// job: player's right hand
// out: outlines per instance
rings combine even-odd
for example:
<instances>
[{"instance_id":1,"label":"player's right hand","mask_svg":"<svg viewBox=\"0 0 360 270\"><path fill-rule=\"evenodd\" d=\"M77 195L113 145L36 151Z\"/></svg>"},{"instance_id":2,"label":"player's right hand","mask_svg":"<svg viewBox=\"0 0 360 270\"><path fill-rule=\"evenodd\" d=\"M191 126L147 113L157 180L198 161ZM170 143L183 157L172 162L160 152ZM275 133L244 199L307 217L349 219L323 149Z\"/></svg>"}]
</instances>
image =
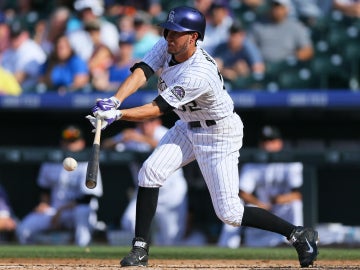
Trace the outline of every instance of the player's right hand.
<instances>
[{"instance_id":1,"label":"player's right hand","mask_svg":"<svg viewBox=\"0 0 360 270\"><path fill-rule=\"evenodd\" d=\"M112 109L113 110L103 111L99 110L97 113L97 117L99 117L103 120L102 121L101 129L104 130L104 129L115 121L120 119L122 116L122 114L120 110ZM86 116L86 117L94 127L95 129L96 127L96 121L97 123L96 117L89 115ZM95 130L92 131L95 132Z\"/></svg>"},{"instance_id":2,"label":"player's right hand","mask_svg":"<svg viewBox=\"0 0 360 270\"><path fill-rule=\"evenodd\" d=\"M111 96L113 97L103 99L99 99L96 101L96 105L92 108L92 112L94 116L97 116L99 111L108 111L110 110L119 108L121 103L115 96Z\"/></svg>"}]
</instances>

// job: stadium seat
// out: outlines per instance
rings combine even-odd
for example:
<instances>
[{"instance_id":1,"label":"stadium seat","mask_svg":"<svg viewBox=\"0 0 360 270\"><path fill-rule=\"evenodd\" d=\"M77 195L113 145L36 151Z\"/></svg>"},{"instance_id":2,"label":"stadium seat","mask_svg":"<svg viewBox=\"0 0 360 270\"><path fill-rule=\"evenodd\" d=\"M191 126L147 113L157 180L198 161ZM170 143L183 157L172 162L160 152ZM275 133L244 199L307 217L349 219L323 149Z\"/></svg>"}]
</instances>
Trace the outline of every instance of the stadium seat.
<instances>
[{"instance_id":1,"label":"stadium seat","mask_svg":"<svg viewBox=\"0 0 360 270\"><path fill-rule=\"evenodd\" d=\"M310 68L315 78L316 87L324 89L331 89L348 88L349 81L349 77L347 69L345 68L345 64L342 55L333 53L324 53L326 54L317 55L311 60Z\"/></svg>"},{"instance_id":2,"label":"stadium seat","mask_svg":"<svg viewBox=\"0 0 360 270\"><path fill-rule=\"evenodd\" d=\"M246 89L257 90L263 90L265 86L265 81L263 76L248 76L246 77L240 77L235 80L231 82L231 89L236 90L242 90Z\"/></svg>"},{"instance_id":3,"label":"stadium seat","mask_svg":"<svg viewBox=\"0 0 360 270\"><path fill-rule=\"evenodd\" d=\"M353 90L358 90L359 88L360 62L359 64L360 58L360 56L359 41L354 41L346 44L345 43L344 53L344 57L346 64L349 68L349 87Z\"/></svg>"},{"instance_id":4,"label":"stadium seat","mask_svg":"<svg viewBox=\"0 0 360 270\"><path fill-rule=\"evenodd\" d=\"M313 88L313 76L310 69L306 68L298 68L298 69L287 71L283 71L283 72L279 74L279 83L280 89L308 89Z\"/></svg>"}]
</instances>

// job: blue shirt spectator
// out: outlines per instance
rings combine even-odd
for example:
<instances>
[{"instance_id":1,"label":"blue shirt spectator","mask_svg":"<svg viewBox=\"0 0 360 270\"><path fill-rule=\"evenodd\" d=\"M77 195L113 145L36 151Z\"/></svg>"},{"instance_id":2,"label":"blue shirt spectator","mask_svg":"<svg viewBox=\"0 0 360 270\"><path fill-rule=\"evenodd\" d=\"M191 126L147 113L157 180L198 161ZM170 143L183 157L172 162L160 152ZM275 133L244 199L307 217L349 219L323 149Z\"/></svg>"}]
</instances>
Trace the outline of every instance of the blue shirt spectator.
<instances>
[{"instance_id":1,"label":"blue shirt spectator","mask_svg":"<svg viewBox=\"0 0 360 270\"><path fill-rule=\"evenodd\" d=\"M223 62L228 66L230 66L234 65L237 61L242 60L246 61L246 62L250 67L257 63L262 63L263 61L262 57L258 49L254 43L250 40L245 38L242 44L242 47L237 51L233 51L229 50L227 42L221 44L216 48L215 53L216 56L222 58Z\"/></svg>"},{"instance_id":2,"label":"blue shirt spectator","mask_svg":"<svg viewBox=\"0 0 360 270\"><path fill-rule=\"evenodd\" d=\"M57 40L55 44L55 48L54 52L50 55L46 63L42 67L42 76L40 80L44 85L46 89L52 90L56 90L60 92L64 92L80 90L84 90L88 86L89 80L89 73L87 63L74 53L71 47L67 37L64 35Z\"/></svg>"},{"instance_id":3,"label":"blue shirt spectator","mask_svg":"<svg viewBox=\"0 0 360 270\"><path fill-rule=\"evenodd\" d=\"M246 38L246 34L240 22L235 21L232 25L229 31L230 35L227 41L219 45L215 48L214 55L220 70L224 78L233 82L237 80L240 77L258 76L257 77L264 75L265 65L259 49L250 39Z\"/></svg>"},{"instance_id":4,"label":"blue shirt spectator","mask_svg":"<svg viewBox=\"0 0 360 270\"><path fill-rule=\"evenodd\" d=\"M72 57L68 59L65 63L56 65L53 68L51 72L51 80L54 87L57 88L64 86L68 88L72 85L75 75L81 73L86 73L88 72L86 64L81 58L75 55L72 56ZM44 65L44 71L47 69L48 65L48 63Z\"/></svg>"}]
</instances>

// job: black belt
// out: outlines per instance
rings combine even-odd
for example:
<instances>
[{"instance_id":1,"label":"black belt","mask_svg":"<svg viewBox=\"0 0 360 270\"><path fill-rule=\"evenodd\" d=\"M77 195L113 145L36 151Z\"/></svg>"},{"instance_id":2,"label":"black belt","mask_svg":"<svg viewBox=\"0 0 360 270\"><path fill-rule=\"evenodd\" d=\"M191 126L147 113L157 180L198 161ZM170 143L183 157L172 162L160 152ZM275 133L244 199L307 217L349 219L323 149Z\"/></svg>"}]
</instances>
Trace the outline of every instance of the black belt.
<instances>
[{"instance_id":1,"label":"black belt","mask_svg":"<svg viewBox=\"0 0 360 270\"><path fill-rule=\"evenodd\" d=\"M201 124L201 122L199 121L191 121L193 122L188 122L190 128L197 128L202 127ZM214 120L205 120L206 127L207 126L211 126L216 125L216 121Z\"/></svg>"}]
</instances>

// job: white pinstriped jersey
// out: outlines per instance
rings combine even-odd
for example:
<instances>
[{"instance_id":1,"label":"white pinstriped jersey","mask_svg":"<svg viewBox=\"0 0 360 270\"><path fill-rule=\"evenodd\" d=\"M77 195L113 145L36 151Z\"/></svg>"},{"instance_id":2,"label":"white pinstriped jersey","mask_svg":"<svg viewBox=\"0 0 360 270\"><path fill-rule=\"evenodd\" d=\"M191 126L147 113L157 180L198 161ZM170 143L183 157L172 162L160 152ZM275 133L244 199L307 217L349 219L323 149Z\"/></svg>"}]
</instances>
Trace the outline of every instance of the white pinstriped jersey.
<instances>
[{"instance_id":1,"label":"white pinstriped jersey","mask_svg":"<svg viewBox=\"0 0 360 270\"><path fill-rule=\"evenodd\" d=\"M271 163L267 164L259 163L251 163L245 164L242 168L240 176L240 189L248 193L256 193L256 197L261 201L266 203L270 203L272 198L277 195L291 192L292 189L301 187L303 183L303 165L299 162L290 162L288 163Z\"/></svg>"},{"instance_id":2,"label":"white pinstriped jersey","mask_svg":"<svg viewBox=\"0 0 360 270\"><path fill-rule=\"evenodd\" d=\"M146 187L161 187L169 176L175 171L196 159L210 193L216 215L224 222L236 226L240 226L242 219L244 207L238 195L239 187L238 159L243 137L243 124L240 117L234 111L234 104L224 86L222 77L213 58L206 53L202 48L198 47L193 55L184 62L171 65L172 57L167 51L167 42L163 37L148 53L142 60L156 72L161 71L158 84L158 91L162 98L173 107L180 119L175 124L162 139L157 147L144 163L139 173L139 186ZM191 126L186 123L197 120L201 125ZM213 120L210 125L204 120Z\"/></svg>"},{"instance_id":3,"label":"white pinstriped jersey","mask_svg":"<svg viewBox=\"0 0 360 270\"><path fill-rule=\"evenodd\" d=\"M234 107L233 101L226 91L224 87L223 79L219 72L216 64L213 58L205 52L202 48L198 47L194 55L184 62L171 66L169 64L172 56L167 51L167 42L163 37L148 53L142 60L146 63L155 71L161 70L161 74L158 81L158 87L159 93L169 104L175 108L175 112L184 122L207 120L216 120L221 119L233 113Z\"/></svg>"}]
</instances>

